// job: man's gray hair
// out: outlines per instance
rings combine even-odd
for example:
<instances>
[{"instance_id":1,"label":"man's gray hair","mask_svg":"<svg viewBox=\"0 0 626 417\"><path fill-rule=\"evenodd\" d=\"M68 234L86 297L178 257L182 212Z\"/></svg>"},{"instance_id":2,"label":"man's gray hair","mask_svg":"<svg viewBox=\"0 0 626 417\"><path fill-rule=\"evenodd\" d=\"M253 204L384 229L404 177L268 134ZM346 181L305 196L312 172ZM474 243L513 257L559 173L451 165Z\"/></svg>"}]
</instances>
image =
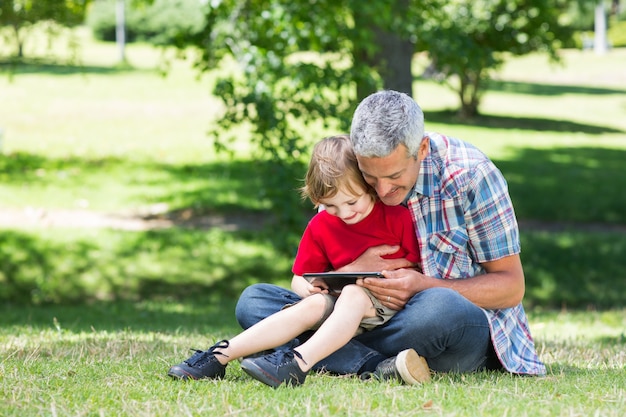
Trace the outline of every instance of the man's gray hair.
<instances>
[{"instance_id":1,"label":"man's gray hair","mask_svg":"<svg viewBox=\"0 0 626 417\"><path fill-rule=\"evenodd\" d=\"M384 90L370 95L361 102L354 113L351 126L350 135L354 150L357 155L365 157L385 157L392 153L401 143L408 147L409 156L417 156L418 150L424 134L424 116L420 107L411 97L406 94L391 90Z\"/></svg>"}]
</instances>

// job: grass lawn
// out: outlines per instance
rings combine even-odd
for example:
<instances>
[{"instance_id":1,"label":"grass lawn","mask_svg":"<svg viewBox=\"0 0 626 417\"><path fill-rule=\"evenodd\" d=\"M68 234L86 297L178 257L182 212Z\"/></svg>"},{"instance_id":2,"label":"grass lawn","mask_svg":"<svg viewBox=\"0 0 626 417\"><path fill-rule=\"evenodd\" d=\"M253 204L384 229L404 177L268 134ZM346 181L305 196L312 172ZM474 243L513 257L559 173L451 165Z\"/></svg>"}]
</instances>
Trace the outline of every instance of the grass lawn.
<instances>
[{"instance_id":1,"label":"grass lawn","mask_svg":"<svg viewBox=\"0 0 626 417\"><path fill-rule=\"evenodd\" d=\"M626 311L596 312L555 312L531 313L530 317L540 353L548 368L548 376L539 378L519 377L498 373L482 373L467 375L439 374L424 386L404 386L397 383L363 382L353 378L316 374L309 376L304 387L271 389L245 375L236 361L228 367L226 380L185 383L170 380L165 374L170 365L188 357L190 347L203 348L238 331L234 319L232 302L215 299L202 302L151 302L100 304L89 306L3 307L3 324L0 328L0 393L4 399L0 407L2 416L80 416L84 415L121 416L219 415L390 416L434 415L439 416L622 416L626 405L624 380Z\"/></svg>"},{"instance_id":2,"label":"grass lawn","mask_svg":"<svg viewBox=\"0 0 626 417\"><path fill-rule=\"evenodd\" d=\"M157 72L158 54L143 45L130 45L127 51L132 68L117 67L115 46L89 41L82 46L82 66L30 65L14 68L11 75L0 65L0 126L4 131L0 159L0 216L12 209L34 214L33 225L6 225L0 231L0 416L134 416L205 415L412 416L418 414L441 416L623 416L626 409L626 309L626 210L626 124L626 82L623 67L626 50L616 49L602 58L578 51L564 51L565 67L550 67L543 57L532 56L510 60L484 97L481 117L471 123L455 118L456 97L442 85L417 78L415 96L425 109L427 128L475 142L495 161L507 178L521 226L524 267L527 279L526 305L538 349L549 370L545 378L525 378L496 373L468 375L435 375L431 383L418 387L374 383L323 375L310 375L304 388L272 390L245 376L236 363L229 367L226 380L179 383L165 377L168 366L190 356L189 348L204 348L239 331L233 313L236 296L248 284L264 280L287 285L292 255L277 247L273 229L173 228L140 231L46 227L45 212L86 210L110 214L168 212L183 216L189 210L215 215L261 216L273 212L260 187L258 168L271 175L271 166L251 160L245 149L245 133L234 160L215 154L205 134L221 104L210 96L211 76L198 77L187 63L176 61L165 78Z\"/></svg>"}]
</instances>

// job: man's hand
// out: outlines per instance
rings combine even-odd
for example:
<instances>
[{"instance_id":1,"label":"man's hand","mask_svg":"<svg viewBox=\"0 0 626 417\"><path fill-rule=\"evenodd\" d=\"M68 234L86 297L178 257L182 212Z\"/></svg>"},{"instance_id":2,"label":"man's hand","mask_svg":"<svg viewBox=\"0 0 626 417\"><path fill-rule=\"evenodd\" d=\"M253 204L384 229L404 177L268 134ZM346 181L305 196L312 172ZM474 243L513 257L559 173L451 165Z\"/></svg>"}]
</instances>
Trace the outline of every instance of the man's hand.
<instances>
[{"instance_id":1,"label":"man's hand","mask_svg":"<svg viewBox=\"0 0 626 417\"><path fill-rule=\"evenodd\" d=\"M337 270L343 272L377 272L385 270L394 270L400 268L407 268L412 266L411 262L404 258L392 259L384 259L383 256L396 253L400 248L399 246L383 245L369 248L353 262Z\"/></svg>"},{"instance_id":2,"label":"man's hand","mask_svg":"<svg viewBox=\"0 0 626 417\"><path fill-rule=\"evenodd\" d=\"M401 310L413 295L426 288L425 281L429 279L421 273L413 269L400 269L392 271L384 270L382 271L385 278L366 278L356 283L366 288L375 296L380 300L383 305L395 310Z\"/></svg>"}]
</instances>

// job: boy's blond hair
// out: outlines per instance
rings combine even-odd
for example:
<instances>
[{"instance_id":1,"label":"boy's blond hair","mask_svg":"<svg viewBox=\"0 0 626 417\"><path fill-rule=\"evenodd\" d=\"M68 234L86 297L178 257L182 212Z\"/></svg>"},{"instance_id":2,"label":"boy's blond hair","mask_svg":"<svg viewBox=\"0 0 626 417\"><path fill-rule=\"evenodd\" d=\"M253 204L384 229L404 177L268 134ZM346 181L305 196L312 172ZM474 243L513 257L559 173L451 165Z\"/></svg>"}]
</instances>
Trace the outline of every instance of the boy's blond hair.
<instances>
[{"instance_id":1,"label":"boy's blond hair","mask_svg":"<svg viewBox=\"0 0 626 417\"><path fill-rule=\"evenodd\" d=\"M300 190L303 198L309 198L316 208L320 205L322 199L331 198L336 195L340 187L345 188L350 194L359 195L365 192L376 198L375 191L366 183L358 166L357 160L353 150L349 135L336 135L323 139L314 146L304 185Z\"/></svg>"}]
</instances>

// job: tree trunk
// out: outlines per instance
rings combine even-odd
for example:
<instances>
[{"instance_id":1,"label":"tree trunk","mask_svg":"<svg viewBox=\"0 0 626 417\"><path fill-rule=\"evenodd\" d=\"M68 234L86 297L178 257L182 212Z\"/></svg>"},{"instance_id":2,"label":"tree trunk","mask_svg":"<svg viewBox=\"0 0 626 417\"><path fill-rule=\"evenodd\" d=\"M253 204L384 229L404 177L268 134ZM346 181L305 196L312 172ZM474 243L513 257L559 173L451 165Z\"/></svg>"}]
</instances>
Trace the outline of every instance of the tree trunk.
<instances>
[{"instance_id":1,"label":"tree trunk","mask_svg":"<svg viewBox=\"0 0 626 417\"><path fill-rule=\"evenodd\" d=\"M23 43L24 43L20 37L20 27L17 25L12 25L14 32L16 41L17 49L17 58L21 60L24 56L23 51Z\"/></svg>"},{"instance_id":2,"label":"tree trunk","mask_svg":"<svg viewBox=\"0 0 626 417\"><path fill-rule=\"evenodd\" d=\"M594 50L596 54L601 55L606 54L608 50L607 39L607 33L606 14L603 0L602 2L600 0L595 9L594 30Z\"/></svg>"},{"instance_id":3,"label":"tree trunk","mask_svg":"<svg viewBox=\"0 0 626 417\"><path fill-rule=\"evenodd\" d=\"M359 38L353 39L353 49L354 67L365 66L361 72L364 75L357 77L357 100L360 101L378 89L367 69L375 71L382 78L384 89L391 89L402 92L412 96L413 77L412 72L412 62L414 47L410 40L404 39L398 35L382 28L374 23L374 18L363 12L357 2L353 8L353 15L356 29L368 31L373 35L374 50L366 47ZM396 14L405 13L408 7L408 0L396 0L392 6Z\"/></svg>"},{"instance_id":4,"label":"tree trunk","mask_svg":"<svg viewBox=\"0 0 626 417\"><path fill-rule=\"evenodd\" d=\"M125 0L117 0L116 5L116 42L118 47L119 59L118 57L120 63L125 63L126 61L125 48L126 44L125 27L126 26L125 19Z\"/></svg>"},{"instance_id":5,"label":"tree trunk","mask_svg":"<svg viewBox=\"0 0 626 417\"><path fill-rule=\"evenodd\" d=\"M380 48L377 57L381 69L379 71L383 81L384 88L403 92L412 96L413 77L412 72L413 45L410 41L402 39L394 34L381 31L376 33L377 44Z\"/></svg>"},{"instance_id":6,"label":"tree trunk","mask_svg":"<svg viewBox=\"0 0 626 417\"><path fill-rule=\"evenodd\" d=\"M481 73L479 72L476 74L471 74L467 73L460 76L460 80L459 95L461 103L461 106L458 113L459 117L463 119L470 119L479 115L478 107L480 103Z\"/></svg>"}]
</instances>

